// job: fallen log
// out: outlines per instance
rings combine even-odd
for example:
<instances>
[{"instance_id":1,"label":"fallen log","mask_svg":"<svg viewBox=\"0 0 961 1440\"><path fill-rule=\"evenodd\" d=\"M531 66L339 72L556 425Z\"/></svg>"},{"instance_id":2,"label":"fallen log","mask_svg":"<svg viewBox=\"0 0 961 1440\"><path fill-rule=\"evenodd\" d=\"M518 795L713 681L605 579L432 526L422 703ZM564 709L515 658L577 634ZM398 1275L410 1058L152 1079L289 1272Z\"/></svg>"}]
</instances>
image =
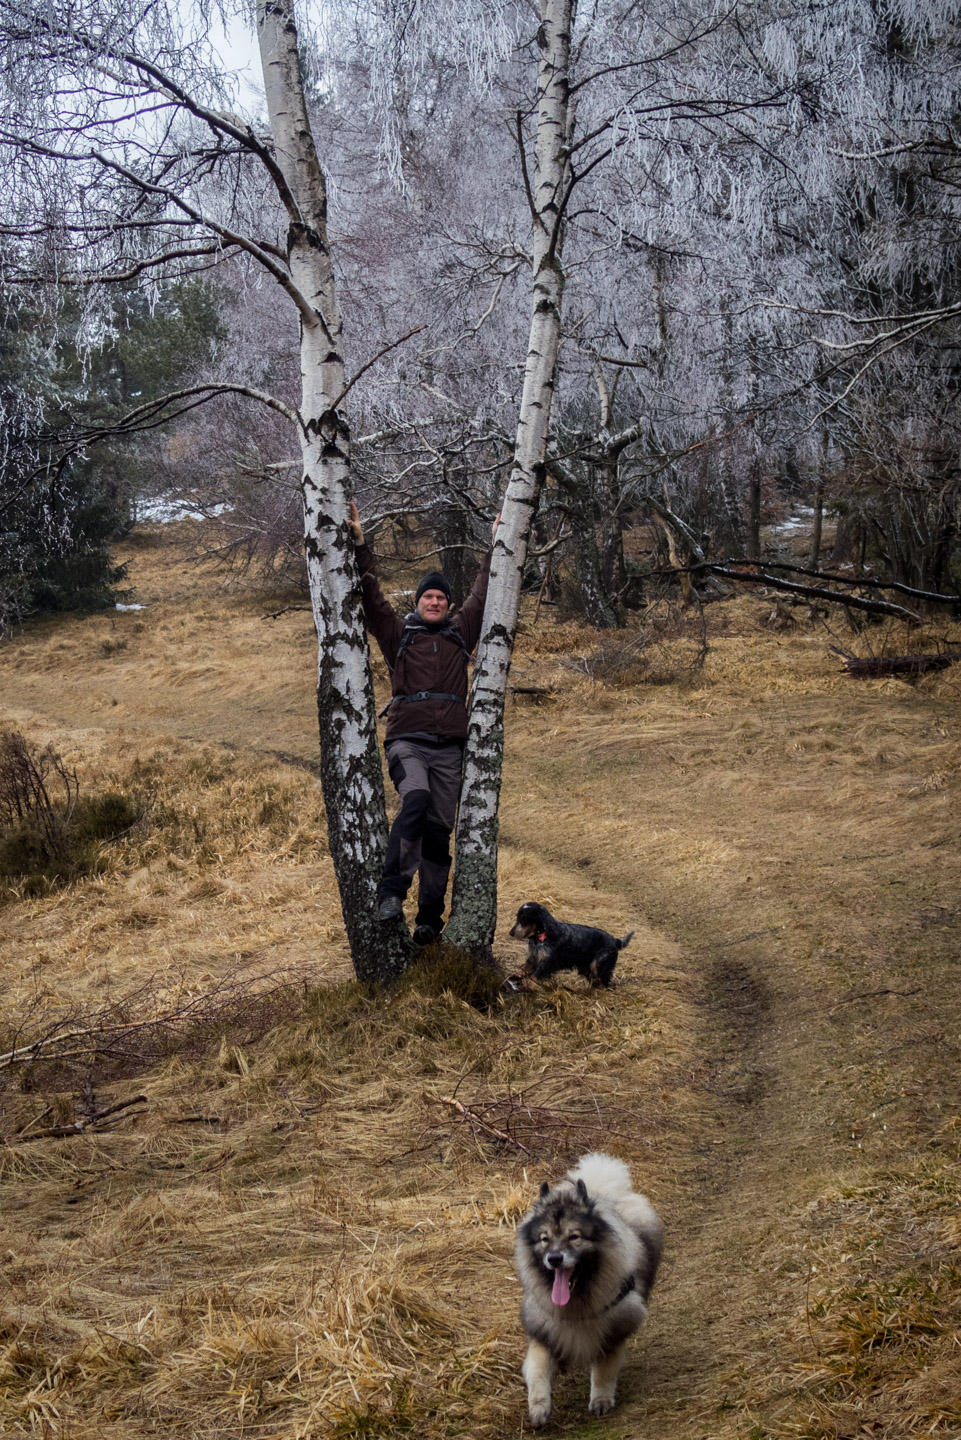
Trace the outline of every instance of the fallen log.
<instances>
[{"instance_id":1,"label":"fallen log","mask_svg":"<svg viewBox=\"0 0 961 1440\"><path fill-rule=\"evenodd\" d=\"M909 675L914 676L946 669L961 658L961 651L945 652L904 656L868 657L849 657L832 645L832 652L841 656L844 662L841 672L864 677L874 678L886 676Z\"/></svg>"},{"instance_id":2,"label":"fallen log","mask_svg":"<svg viewBox=\"0 0 961 1440\"><path fill-rule=\"evenodd\" d=\"M711 563L689 568L709 569L712 573L737 582L758 586L764 586L808 599L837 603L847 608L898 618L913 624L921 623L922 617L916 612L890 602L837 592L824 586L809 586L781 579L760 568L751 572L741 572L724 565Z\"/></svg>"}]
</instances>

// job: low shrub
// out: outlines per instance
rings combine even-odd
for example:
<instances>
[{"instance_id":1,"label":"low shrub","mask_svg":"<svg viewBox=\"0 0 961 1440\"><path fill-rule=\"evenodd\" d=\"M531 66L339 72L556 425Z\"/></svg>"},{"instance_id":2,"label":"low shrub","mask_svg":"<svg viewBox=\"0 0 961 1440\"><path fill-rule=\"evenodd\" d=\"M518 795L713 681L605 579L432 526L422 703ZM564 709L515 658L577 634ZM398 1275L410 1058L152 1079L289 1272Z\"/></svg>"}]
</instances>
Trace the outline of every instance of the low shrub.
<instances>
[{"instance_id":1,"label":"low shrub","mask_svg":"<svg viewBox=\"0 0 961 1440\"><path fill-rule=\"evenodd\" d=\"M100 865L103 845L129 830L141 816L136 800L112 790L81 797L77 776L50 745L41 750L13 731L0 734L0 881L6 894L41 895L54 884L96 872Z\"/></svg>"}]
</instances>

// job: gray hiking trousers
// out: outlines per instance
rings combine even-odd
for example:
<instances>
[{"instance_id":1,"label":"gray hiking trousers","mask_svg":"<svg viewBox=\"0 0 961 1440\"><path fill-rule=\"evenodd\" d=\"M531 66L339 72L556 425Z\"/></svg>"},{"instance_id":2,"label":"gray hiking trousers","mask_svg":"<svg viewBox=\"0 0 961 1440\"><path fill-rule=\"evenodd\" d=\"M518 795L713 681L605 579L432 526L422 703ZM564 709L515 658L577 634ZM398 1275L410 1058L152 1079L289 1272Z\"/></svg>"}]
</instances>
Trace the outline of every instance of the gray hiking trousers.
<instances>
[{"instance_id":1,"label":"gray hiking trousers","mask_svg":"<svg viewBox=\"0 0 961 1440\"><path fill-rule=\"evenodd\" d=\"M405 896L416 872L419 876L417 924L430 926L440 932L451 862L450 839L455 823L463 764L463 747L461 741L440 738L436 741L426 738L402 738L389 742L386 749L390 777L401 799L401 808L391 828L378 898L391 894Z\"/></svg>"}]
</instances>

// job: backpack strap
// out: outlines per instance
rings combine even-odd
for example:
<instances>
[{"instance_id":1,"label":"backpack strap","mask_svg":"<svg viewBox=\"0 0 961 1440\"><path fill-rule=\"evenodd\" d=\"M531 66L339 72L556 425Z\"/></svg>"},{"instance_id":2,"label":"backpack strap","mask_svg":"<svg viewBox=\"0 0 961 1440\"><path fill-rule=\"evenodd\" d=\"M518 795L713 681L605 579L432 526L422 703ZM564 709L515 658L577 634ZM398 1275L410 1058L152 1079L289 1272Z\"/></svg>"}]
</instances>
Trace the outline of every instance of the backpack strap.
<instances>
[{"instance_id":1,"label":"backpack strap","mask_svg":"<svg viewBox=\"0 0 961 1440\"><path fill-rule=\"evenodd\" d=\"M412 701L437 700L450 701L466 706L466 701L460 696L447 692L436 692L421 691L411 694L394 696L377 718L383 718L394 704Z\"/></svg>"},{"instance_id":2,"label":"backpack strap","mask_svg":"<svg viewBox=\"0 0 961 1440\"><path fill-rule=\"evenodd\" d=\"M392 675L405 650L412 644L419 634L443 635L456 641L463 651L467 662L471 661L472 657L459 626L447 622L437 630L430 631L415 611L405 617L405 627L393 663L388 662L388 667Z\"/></svg>"},{"instance_id":3,"label":"backpack strap","mask_svg":"<svg viewBox=\"0 0 961 1440\"><path fill-rule=\"evenodd\" d=\"M463 650L466 662L471 662L472 657L459 627L452 624L447 624L431 632L421 620L417 612L413 612L405 617L405 625L393 664L387 663L392 678L397 665L405 651L420 634L442 635L455 640ZM413 694L395 695L378 715L379 720L387 715L393 705L410 701L439 700L452 702L466 706L466 702L463 697L447 692L419 691Z\"/></svg>"}]
</instances>

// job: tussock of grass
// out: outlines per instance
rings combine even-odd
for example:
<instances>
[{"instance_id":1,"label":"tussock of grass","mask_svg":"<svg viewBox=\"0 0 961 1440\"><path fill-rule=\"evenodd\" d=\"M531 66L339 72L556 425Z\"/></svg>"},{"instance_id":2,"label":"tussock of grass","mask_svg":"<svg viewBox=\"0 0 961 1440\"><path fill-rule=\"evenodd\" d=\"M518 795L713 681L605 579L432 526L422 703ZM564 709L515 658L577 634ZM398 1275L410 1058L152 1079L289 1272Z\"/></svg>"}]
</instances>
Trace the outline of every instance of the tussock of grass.
<instances>
[{"instance_id":1,"label":"tussock of grass","mask_svg":"<svg viewBox=\"0 0 961 1440\"><path fill-rule=\"evenodd\" d=\"M477 1009L489 1010L501 1002L504 975L498 965L491 963L479 963L468 953L450 944L440 943L425 948L422 954L406 972L401 983L403 987L413 989L426 996L437 996L448 993Z\"/></svg>"}]
</instances>

